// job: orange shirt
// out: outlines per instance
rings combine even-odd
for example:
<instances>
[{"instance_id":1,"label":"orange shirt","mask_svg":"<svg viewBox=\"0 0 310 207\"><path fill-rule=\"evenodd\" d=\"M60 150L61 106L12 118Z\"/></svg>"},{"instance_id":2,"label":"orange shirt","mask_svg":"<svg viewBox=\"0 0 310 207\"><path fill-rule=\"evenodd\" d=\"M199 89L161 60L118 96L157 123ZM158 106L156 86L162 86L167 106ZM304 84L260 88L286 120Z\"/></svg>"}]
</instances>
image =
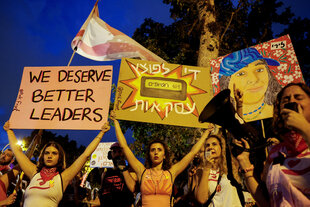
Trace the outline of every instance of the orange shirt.
<instances>
[{"instance_id":1,"label":"orange shirt","mask_svg":"<svg viewBox=\"0 0 310 207\"><path fill-rule=\"evenodd\" d=\"M171 175L169 171L163 171L159 175L155 175L150 169L146 169L145 173L143 174L141 184L142 206L145 207L170 207L170 200L172 192L172 180Z\"/></svg>"}]
</instances>

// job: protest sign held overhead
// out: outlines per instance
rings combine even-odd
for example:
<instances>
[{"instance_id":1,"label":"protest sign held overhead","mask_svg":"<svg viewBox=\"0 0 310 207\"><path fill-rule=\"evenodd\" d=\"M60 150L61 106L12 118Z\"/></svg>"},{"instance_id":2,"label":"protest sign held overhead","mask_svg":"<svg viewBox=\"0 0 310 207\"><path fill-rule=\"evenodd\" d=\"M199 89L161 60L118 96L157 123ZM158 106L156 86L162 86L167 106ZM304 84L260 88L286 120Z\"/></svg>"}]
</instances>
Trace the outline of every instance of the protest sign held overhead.
<instances>
[{"instance_id":1,"label":"protest sign held overhead","mask_svg":"<svg viewBox=\"0 0 310 207\"><path fill-rule=\"evenodd\" d=\"M110 150L111 145L115 142L100 142L95 151L92 153L90 163L90 167L94 168L97 167L101 168L104 167L114 167L112 160L109 160L108 157L108 153Z\"/></svg>"},{"instance_id":2,"label":"protest sign held overhead","mask_svg":"<svg viewBox=\"0 0 310 207\"><path fill-rule=\"evenodd\" d=\"M291 82L304 82L302 75L293 46L289 36L287 35L242 50L211 60L211 73L214 95L227 88L231 90L231 96L233 104L235 104L233 88L239 89L243 94L243 102L242 106L243 114L243 119L248 122L273 117L273 104L277 94L281 89L284 86Z\"/></svg>"},{"instance_id":3,"label":"protest sign held overhead","mask_svg":"<svg viewBox=\"0 0 310 207\"><path fill-rule=\"evenodd\" d=\"M71 46L77 53L87 58L98 61L108 61L120 59L124 57L131 58L138 58L144 60L154 61L161 62L166 62L158 56L141 45L133 39L116 29L112 27L102 20L99 16L98 5L98 1L97 1L86 21L85 21L80 30L76 36L72 41Z\"/></svg>"},{"instance_id":4,"label":"protest sign held overhead","mask_svg":"<svg viewBox=\"0 0 310 207\"><path fill-rule=\"evenodd\" d=\"M133 59L122 59L115 99L114 109L118 119L173 125L193 127L207 127L206 125L198 122L199 113L203 110L205 103L209 101L213 96L211 84L210 71L206 68L173 64L152 62Z\"/></svg>"},{"instance_id":5,"label":"protest sign held overhead","mask_svg":"<svg viewBox=\"0 0 310 207\"><path fill-rule=\"evenodd\" d=\"M112 76L112 66L73 66L69 67L61 66L55 67L25 67L24 70L20 87L15 105L10 118L11 127L17 129L69 129L92 130L100 130L102 125L107 121L110 100Z\"/></svg>"}]
</instances>

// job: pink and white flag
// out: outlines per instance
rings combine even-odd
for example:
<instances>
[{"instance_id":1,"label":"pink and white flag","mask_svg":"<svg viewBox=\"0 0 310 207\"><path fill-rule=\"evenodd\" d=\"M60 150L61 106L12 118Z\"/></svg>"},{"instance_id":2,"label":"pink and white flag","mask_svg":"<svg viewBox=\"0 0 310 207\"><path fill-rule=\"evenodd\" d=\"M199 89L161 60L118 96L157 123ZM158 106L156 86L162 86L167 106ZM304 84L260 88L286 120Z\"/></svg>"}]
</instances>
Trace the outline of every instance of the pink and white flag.
<instances>
[{"instance_id":1,"label":"pink and white flag","mask_svg":"<svg viewBox=\"0 0 310 207\"><path fill-rule=\"evenodd\" d=\"M98 4L96 3L90 14L87 19L82 26L80 30L76 36L73 40L71 44L72 49L77 49L76 52L81 55L85 57L93 60L102 61L109 61L124 58L122 57L131 58L139 58L143 60L146 60L158 62L167 62L155 54L148 50L131 38L123 33L113 28L99 18Z\"/></svg>"}]
</instances>

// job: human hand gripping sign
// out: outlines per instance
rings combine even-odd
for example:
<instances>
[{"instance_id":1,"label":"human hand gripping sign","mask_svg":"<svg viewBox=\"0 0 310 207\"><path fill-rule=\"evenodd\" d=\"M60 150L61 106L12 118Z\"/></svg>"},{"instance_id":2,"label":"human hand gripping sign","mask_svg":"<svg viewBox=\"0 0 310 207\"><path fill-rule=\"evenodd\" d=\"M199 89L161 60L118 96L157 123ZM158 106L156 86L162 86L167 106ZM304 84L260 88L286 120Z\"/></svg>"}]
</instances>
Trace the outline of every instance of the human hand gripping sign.
<instances>
[{"instance_id":1,"label":"human hand gripping sign","mask_svg":"<svg viewBox=\"0 0 310 207\"><path fill-rule=\"evenodd\" d=\"M10 125L9 121L6 121L3 127L3 128L5 131L9 131L10 129Z\"/></svg>"},{"instance_id":2,"label":"human hand gripping sign","mask_svg":"<svg viewBox=\"0 0 310 207\"><path fill-rule=\"evenodd\" d=\"M110 126L109 122L107 122L102 126L101 131L105 133L106 132L110 130Z\"/></svg>"},{"instance_id":3,"label":"human hand gripping sign","mask_svg":"<svg viewBox=\"0 0 310 207\"><path fill-rule=\"evenodd\" d=\"M110 113L110 119L113 121L117 120L116 119L116 114L114 110L113 109Z\"/></svg>"}]
</instances>

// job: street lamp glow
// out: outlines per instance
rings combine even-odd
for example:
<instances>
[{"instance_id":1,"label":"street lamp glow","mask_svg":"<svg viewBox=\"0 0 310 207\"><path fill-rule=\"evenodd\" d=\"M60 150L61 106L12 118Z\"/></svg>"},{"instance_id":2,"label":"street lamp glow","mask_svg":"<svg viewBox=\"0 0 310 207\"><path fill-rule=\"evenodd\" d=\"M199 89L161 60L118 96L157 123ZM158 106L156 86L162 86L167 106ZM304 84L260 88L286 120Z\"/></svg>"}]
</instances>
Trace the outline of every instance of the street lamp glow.
<instances>
[{"instance_id":1,"label":"street lamp glow","mask_svg":"<svg viewBox=\"0 0 310 207\"><path fill-rule=\"evenodd\" d=\"M18 140L17 145L22 146L23 142L20 140Z\"/></svg>"}]
</instances>

